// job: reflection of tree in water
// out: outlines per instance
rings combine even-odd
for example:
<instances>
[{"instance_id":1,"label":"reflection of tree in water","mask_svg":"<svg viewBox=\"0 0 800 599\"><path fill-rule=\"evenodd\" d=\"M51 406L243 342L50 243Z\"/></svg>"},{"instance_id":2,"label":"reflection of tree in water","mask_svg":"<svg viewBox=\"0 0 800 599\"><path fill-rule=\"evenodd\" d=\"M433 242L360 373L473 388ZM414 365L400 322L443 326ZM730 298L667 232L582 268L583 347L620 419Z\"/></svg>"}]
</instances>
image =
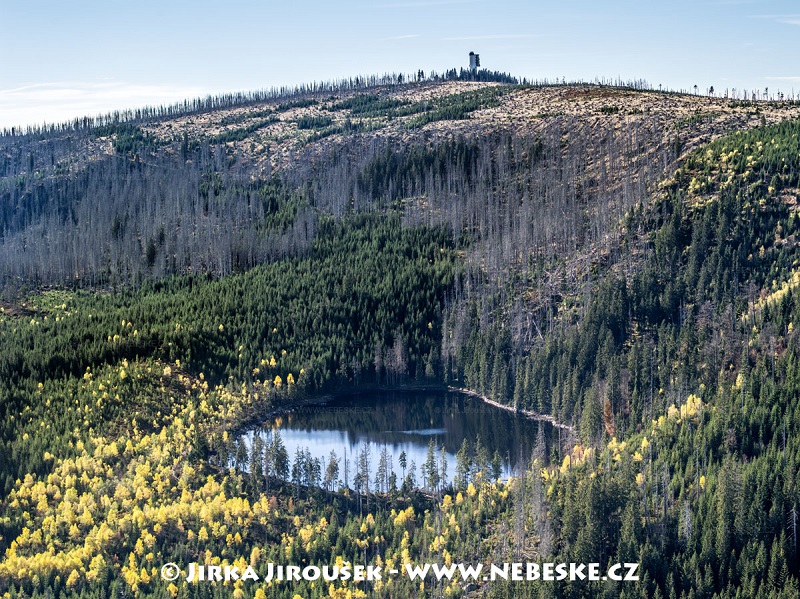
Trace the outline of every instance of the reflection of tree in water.
<instances>
[{"instance_id":1,"label":"reflection of tree in water","mask_svg":"<svg viewBox=\"0 0 800 599\"><path fill-rule=\"evenodd\" d=\"M508 468L513 471L526 464L534 453L548 455L548 434L553 430L549 426L485 404L478 399L456 393L414 392L393 392L355 395L340 398L324 406L303 408L265 424L260 434L275 438L271 431L299 432L309 436L309 446L297 446L292 467L292 481L298 489L306 483L332 490L340 486L347 486L363 492L391 492L401 487L414 488L420 486L434 492L455 482L460 486L480 472L494 476ZM322 433L342 433L342 449L314 448L315 441ZM410 445L416 446L418 463L410 467L404 450ZM429 453L420 455L419 449L426 447Z\"/></svg>"},{"instance_id":2,"label":"reflection of tree in water","mask_svg":"<svg viewBox=\"0 0 800 599\"><path fill-rule=\"evenodd\" d=\"M340 398L324 406L305 407L281 418L283 427L310 432L316 430L337 430L349 433L352 438L384 441L395 439L402 442L411 431L421 434L442 433L448 453L456 453L463 437L475 439L479 434L491 448L499 450L503 455L515 453L513 444L522 440L531 441L538 428L538 423L506 411L493 408L474 398L454 393L443 394L429 393L394 392L386 394L365 394Z\"/></svg>"}]
</instances>

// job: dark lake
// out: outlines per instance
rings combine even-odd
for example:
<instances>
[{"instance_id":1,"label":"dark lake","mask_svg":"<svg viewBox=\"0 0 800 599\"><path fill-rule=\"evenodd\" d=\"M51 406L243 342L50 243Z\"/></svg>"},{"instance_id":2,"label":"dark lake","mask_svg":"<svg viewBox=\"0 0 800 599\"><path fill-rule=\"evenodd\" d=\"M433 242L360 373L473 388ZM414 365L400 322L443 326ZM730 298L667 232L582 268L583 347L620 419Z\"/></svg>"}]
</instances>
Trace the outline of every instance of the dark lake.
<instances>
[{"instance_id":1,"label":"dark lake","mask_svg":"<svg viewBox=\"0 0 800 599\"><path fill-rule=\"evenodd\" d=\"M482 447L483 458L493 461L503 477L510 476L518 466L523 468L536 449L545 456L549 455L553 426L487 404L477 398L455 392L415 391L391 392L378 391L339 397L324 405L301 407L266 422L260 427L244 434L249 447L255 433L268 442L278 430L290 460L294 460L298 449L319 460L323 474L333 451L339 463L339 481L352 487L361 454L369 453L371 480L377 470L382 452L388 465L396 474L399 487L413 462L416 467L417 486L423 487L424 474L421 470L429 456L429 443L433 441L437 466L441 469L442 447L446 461L447 482L453 481L456 471L456 454L466 438L474 460L477 456L476 449ZM406 456L406 470L401 467L401 453Z\"/></svg>"}]
</instances>

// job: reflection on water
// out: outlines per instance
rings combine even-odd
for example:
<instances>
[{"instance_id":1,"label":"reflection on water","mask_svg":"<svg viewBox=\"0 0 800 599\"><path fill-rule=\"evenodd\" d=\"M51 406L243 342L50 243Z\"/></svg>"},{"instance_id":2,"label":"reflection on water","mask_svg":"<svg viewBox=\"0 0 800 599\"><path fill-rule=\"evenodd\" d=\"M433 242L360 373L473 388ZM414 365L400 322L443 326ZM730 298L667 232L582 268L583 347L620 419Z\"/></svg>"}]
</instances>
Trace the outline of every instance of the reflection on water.
<instances>
[{"instance_id":1,"label":"reflection on water","mask_svg":"<svg viewBox=\"0 0 800 599\"><path fill-rule=\"evenodd\" d=\"M414 467L416 484L423 487L433 458L436 468L450 483L457 475L457 454L466 438L472 463L479 462L490 476L495 471L506 477L518 467L523 467L535 450L548 455L550 426L486 404L478 399L461 394L425 391L421 392L377 392L341 397L323 406L305 406L264 423L262 427L244 435L249 447L255 433L268 441L277 430L290 460L301 454L319 461L322 478L332 457L339 462L338 482L353 487L356 474L365 469L365 459L370 476L370 488L383 486L373 480L374 475L386 469L385 481L393 471L399 487Z\"/></svg>"},{"instance_id":2,"label":"reflection on water","mask_svg":"<svg viewBox=\"0 0 800 599\"><path fill-rule=\"evenodd\" d=\"M428 436L433 435L442 435L447 433L447 429L443 428L439 428L435 429L411 430L404 431L400 431L404 434Z\"/></svg>"}]
</instances>

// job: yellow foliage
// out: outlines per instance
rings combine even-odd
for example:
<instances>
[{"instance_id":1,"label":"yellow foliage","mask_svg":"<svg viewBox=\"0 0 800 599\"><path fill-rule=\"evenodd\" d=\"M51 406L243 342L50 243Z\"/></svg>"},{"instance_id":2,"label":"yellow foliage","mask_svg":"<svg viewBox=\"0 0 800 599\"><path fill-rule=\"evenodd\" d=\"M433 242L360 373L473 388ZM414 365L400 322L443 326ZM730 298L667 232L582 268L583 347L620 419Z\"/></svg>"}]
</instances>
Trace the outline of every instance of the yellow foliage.
<instances>
[{"instance_id":1,"label":"yellow foliage","mask_svg":"<svg viewBox=\"0 0 800 599\"><path fill-rule=\"evenodd\" d=\"M404 526L408 521L413 521L415 516L414 511L412 506L410 506L404 510L401 510L397 515L394 520L394 525L397 527Z\"/></svg>"},{"instance_id":2,"label":"yellow foliage","mask_svg":"<svg viewBox=\"0 0 800 599\"><path fill-rule=\"evenodd\" d=\"M249 562L249 565L253 566L257 566L261 558L261 551L260 547L256 544L251 551Z\"/></svg>"},{"instance_id":3,"label":"yellow foliage","mask_svg":"<svg viewBox=\"0 0 800 599\"><path fill-rule=\"evenodd\" d=\"M9 492L7 506L19 511L22 530L16 538L8 539L8 548L0 565L0 579L20 582L35 577L59 576L71 585L79 586L82 578L90 582L101 579L119 542L133 549L118 571L134 595L158 573L154 566L160 557L155 548L164 530L184 535L185 541L208 541L212 535L241 547L254 520L266 525L274 511L267 498L262 497L253 507L242 497L227 498L224 493L226 481L200 477L185 460L198 433L219 435L220 424L241 418L250 402L246 394L220 386L210 391L207 385L192 384L187 376L179 375L187 393L176 406L157 416L157 433L147 435L137 429L125 431L118 439L95 438L73 441L75 457L54 461L51 472L41 479L29 474ZM87 369L82 388L96 393L101 383L112 393L122 377L139 380L149 372L155 382L159 374L172 375L170 366L137 362L121 363L122 370L92 373ZM303 535L312 539L310 524L306 525ZM203 405L201 418L197 418L197 405ZM87 405L76 401L81 413ZM260 555L251 555L251 560L260 560Z\"/></svg>"},{"instance_id":4,"label":"yellow foliage","mask_svg":"<svg viewBox=\"0 0 800 599\"><path fill-rule=\"evenodd\" d=\"M74 588L78 583L80 579L80 575L77 570L73 569L70 574L66 582L67 586L70 588Z\"/></svg>"},{"instance_id":5,"label":"yellow foliage","mask_svg":"<svg viewBox=\"0 0 800 599\"><path fill-rule=\"evenodd\" d=\"M442 508L445 512L449 511L452 507L453 506L453 502L452 497L448 494L446 494L443 499L442 504Z\"/></svg>"}]
</instances>

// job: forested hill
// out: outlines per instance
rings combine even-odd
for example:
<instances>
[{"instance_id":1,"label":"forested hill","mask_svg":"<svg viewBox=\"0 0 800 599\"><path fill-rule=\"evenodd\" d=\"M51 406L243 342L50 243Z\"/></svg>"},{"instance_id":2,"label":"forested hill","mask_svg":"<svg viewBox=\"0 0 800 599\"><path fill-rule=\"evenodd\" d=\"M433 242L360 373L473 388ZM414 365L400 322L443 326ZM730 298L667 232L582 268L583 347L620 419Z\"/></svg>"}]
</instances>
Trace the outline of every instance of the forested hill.
<instances>
[{"instance_id":1,"label":"forested hill","mask_svg":"<svg viewBox=\"0 0 800 599\"><path fill-rule=\"evenodd\" d=\"M3 279L0 346L0 591L10 596L230 596L410 596L421 590L410 583L362 587L176 586L158 578L157 565L216 556L226 561L322 563L509 561L641 562L641 583L432 585L423 591L431 595L691 597L798 597L800 434L798 340L800 107L790 102L751 102L595 85L530 86L494 73L470 81L460 79L314 89L279 97L259 96L3 137L0 141L0 275ZM275 468L280 446L261 447L251 455L231 441L239 427L268 411L346 388L460 386L499 402L550 416L567 426L549 455L540 450L509 482L491 481L485 461L467 446L461 458L468 466L457 480L366 494L367 511L351 492L315 488L314 462L296 456L295 469Z\"/></svg>"},{"instance_id":2,"label":"forested hill","mask_svg":"<svg viewBox=\"0 0 800 599\"><path fill-rule=\"evenodd\" d=\"M473 231L480 242L471 245L472 262L493 276L536 258L548 269L555 258L613 251L614 229L629 208L644 200L659 181L673 173L679 156L728 131L776 122L800 112L789 102L749 102L598 86L534 86L497 82L509 77L488 73L481 82L450 79L359 89L328 87L265 99L255 93L168 110L110 116L94 127L77 122L61 128L0 137L0 270L5 286L26 283L90 287L136 284L172 274L203 273L227 275L282 256L298 255L308 248L320 217L370 209L402 208L405 220Z\"/></svg>"}]
</instances>

